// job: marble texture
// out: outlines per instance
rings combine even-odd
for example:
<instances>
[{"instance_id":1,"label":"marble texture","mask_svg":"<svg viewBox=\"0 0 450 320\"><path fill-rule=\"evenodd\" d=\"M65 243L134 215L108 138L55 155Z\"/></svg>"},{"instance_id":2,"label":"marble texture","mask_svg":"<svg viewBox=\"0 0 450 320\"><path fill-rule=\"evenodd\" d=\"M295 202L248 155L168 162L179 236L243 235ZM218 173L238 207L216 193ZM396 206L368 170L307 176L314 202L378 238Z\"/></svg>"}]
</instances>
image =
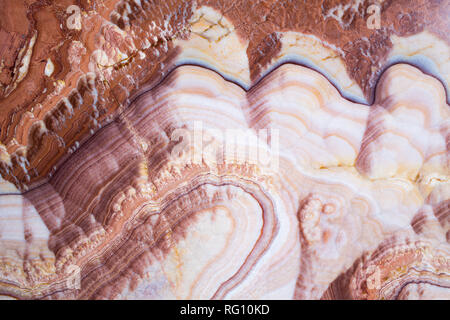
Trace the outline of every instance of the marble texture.
<instances>
[{"instance_id":1,"label":"marble texture","mask_svg":"<svg viewBox=\"0 0 450 320\"><path fill-rule=\"evenodd\" d=\"M126 0L44 2L8 0L0 19L0 298L26 299L450 299L450 111L448 97L449 68L448 3L444 1L295 1L166 1ZM380 9L380 25L374 29L367 23L374 5Z\"/></svg>"}]
</instances>

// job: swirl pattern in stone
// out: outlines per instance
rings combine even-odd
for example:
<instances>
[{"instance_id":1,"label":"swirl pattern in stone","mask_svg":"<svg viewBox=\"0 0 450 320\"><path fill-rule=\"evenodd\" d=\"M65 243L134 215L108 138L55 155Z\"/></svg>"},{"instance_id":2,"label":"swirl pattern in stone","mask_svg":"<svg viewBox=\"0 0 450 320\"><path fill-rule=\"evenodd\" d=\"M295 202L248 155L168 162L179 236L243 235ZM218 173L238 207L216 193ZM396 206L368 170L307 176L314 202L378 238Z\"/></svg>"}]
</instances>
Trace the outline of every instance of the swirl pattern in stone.
<instances>
[{"instance_id":1,"label":"swirl pattern in stone","mask_svg":"<svg viewBox=\"0 0 450 320\"><path fill-rule=\"evenodd\" d=\"M395 299L450 299L450 112L447 89L449 73L448 4L444 1L381 1L382 26L374 30L366 27L367 9L376 1L257 1L249 12L247 1L108 1L10 2L0 14L0 50L3 54L0 69L0 174L0 296L5 298L64 299Z\"/></svg>"}]
</instances>

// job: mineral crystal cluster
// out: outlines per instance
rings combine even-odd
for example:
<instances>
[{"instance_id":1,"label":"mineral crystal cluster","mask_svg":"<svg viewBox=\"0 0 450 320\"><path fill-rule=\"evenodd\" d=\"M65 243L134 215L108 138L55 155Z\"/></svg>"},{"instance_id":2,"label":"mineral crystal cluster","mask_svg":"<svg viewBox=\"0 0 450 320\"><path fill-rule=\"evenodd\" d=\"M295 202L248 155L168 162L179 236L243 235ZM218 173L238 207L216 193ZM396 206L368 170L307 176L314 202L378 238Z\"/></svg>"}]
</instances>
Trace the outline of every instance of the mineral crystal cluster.
<instances>
[{"instance_id":1,"label":"mineral crystal cluster","mask_svg":"<svg viewBox=\"0 0 450 320\"><path fill-rule=\"evenodd\" d=\"M1 0L0 17L0 299L450 299L450 2L443 0Z\"/></svg>"}]
</instances>

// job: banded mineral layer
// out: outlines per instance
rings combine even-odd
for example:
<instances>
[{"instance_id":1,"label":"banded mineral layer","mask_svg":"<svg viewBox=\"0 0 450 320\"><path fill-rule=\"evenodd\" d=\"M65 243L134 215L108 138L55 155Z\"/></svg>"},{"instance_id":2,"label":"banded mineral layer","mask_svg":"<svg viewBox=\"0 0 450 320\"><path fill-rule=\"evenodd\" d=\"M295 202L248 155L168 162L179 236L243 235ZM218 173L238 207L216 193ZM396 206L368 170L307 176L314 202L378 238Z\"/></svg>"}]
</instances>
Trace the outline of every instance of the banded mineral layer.
<instances>
[{"instance_id":1,"label":"banded mineral layer","mask_svg":"<svg viewBox=\"0 0 450 320\"><path fill-rule=\"evenodd\" d=\"M61 1L6 0L0 15L0 297L18 299L450 299L450 116L448 85L450 78L449 1L368 0L262 1L151 1L147 0Z\"/></svg>"}]
</instances>

